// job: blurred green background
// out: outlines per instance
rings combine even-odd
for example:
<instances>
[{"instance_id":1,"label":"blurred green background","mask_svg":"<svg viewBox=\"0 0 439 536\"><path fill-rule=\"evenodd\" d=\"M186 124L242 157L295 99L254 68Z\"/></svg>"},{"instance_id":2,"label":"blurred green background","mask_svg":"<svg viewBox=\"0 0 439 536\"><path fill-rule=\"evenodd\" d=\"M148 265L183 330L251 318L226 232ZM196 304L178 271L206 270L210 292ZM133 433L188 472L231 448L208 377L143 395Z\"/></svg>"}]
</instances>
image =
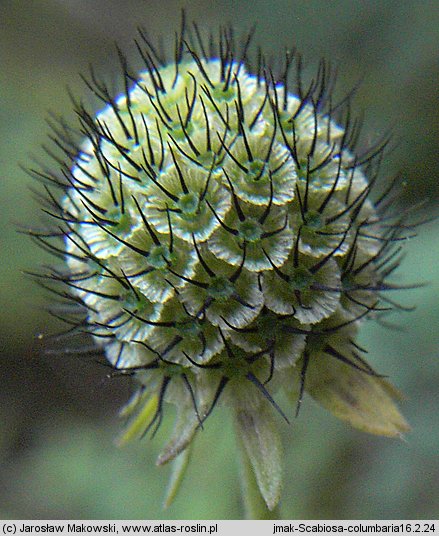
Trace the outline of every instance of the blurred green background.
<instances>
[{"instance_id":1,"label":"blurred green background","mask_svg":"<svg viewBox=\"0 0 439 536\"><path fill-rule=\"evenodd\" d=\"M216 411L198 440L193 462L176 503L165 512L160 508L169 469L157 469L153 462L165 433L120 450L113 443L121 425L116 412L131 390L127 381L106 379L106 370L88 361L72 357L48 355L37 335L61 328L43 310L43 293L20 272L49 260L27 237L16 233L15 224L34 226L40 218L38 206L31 200L30 180L18 165L31 166L32 154L49 163L40 146L47 141L47 110L71 117L66 85L76 94L87 94L78 75L93 63L101 74L116 75L114 48L115 40L130 54L135 28L140 24L172 40L183 2L126 0L0 0L0 188L1 196L0 243L0 345L2 349L0 403L0 518L216 519L241 518L242 510L231 422L225 410ZM421 227L419 238L407 242L407 257L399 273L403 282L429 281L429 286L392 296L418 307L416 311L393 319L402 329L394 332L367 321L361 339L368 346L372 362L408 395L402 407L413 428L405 442L374 437L352 430L306 399L300 418L284 430L286 450L286 481L281 510L285 518L433 518L439 514L438 413L439 227L437 222ZM306 62L313 67L323 55L339 67L339 86L349 88L360 78L364 79L355 102L358 110L366 112L366 133L382 132L391 125L399 142L388 169L402 170L406 181L404 200L407 208L424 198L430 199L425 214L432 213L438 194L439 115L439 2L423 0L288 0L193 1L185 3L189 17L212 27L231 20L239 31L257 22L256 40L270 54L293 44L304 53Z\"/></svg>"}]
</instances>

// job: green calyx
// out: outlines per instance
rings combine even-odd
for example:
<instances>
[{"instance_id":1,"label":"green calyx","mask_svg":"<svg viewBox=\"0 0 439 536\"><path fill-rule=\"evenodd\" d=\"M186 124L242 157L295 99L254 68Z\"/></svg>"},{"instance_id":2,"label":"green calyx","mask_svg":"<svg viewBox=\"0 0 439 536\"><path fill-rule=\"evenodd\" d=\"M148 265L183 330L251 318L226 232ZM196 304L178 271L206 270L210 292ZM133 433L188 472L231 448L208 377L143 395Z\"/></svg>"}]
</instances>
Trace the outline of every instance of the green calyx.
<instances>
[{"instance_id":1,"label":"green calyx","mask_svg":"<svg viewBox=\"0 0 439 536\"><path fill-rule=\"evenodd\" d=\"M236 96L236 92L234 88L229 85L225 90L223 86L216 86L212 91L212 95L216 101L220 101L229 102L233 101Z\"/></svg>"},{"instance_id":2,"label":"green calyx","mask_svg":"<svg viewBox=\"0 0 439 536\"><path fill-rule=\"evenodd\" d=\"M252 364L247 359L245 352L238 348L233 347L233 356L229 356L225 357L222 361L221 369L224 375L228 378L232 380L236 378L241 378L246 376L250 371Z\"/></svg>"},{"instance_id":3,"label":"green calyx","mask_svg":"<svg viewBox=\"0 0 439 536\"><path fill-rule=\"evenodd\" d=\"M160 368L165 372L166 376L171 377L181 376L186 370L188 368L181 365L163 361L159 361L159 368Z\"/></svg>"},{"instance_id":4,"label":"green calyx","mask_svg":"<svg viewBox=\"0 0 439 536\"><path fill-rule=\"evenodd\" d=\"M351 274L346 274L342 279L342 285L343 291L347 292L348 291L354 290L356 289L358 285L355 280L354 276L350 275Z\"/></svg>"},{"instance_id":5,"label":"green calyx","mask_svg":"<svg viewBox=\"0 0 439 536\"><path fill-rule=\"evenodd\" d=\"M178 207L181 211L181 216L185 219L191 219L197 215L199 211L199 196L193 192L189 192L184 194L179 198L178 203Z\"/></svg>"},{"instance_id":6,"label":"green calyx","mask_svg":"<svg viewBox=\"0 0 439 536\"><path fill-rule=\"evenodd\" d=\"M296 267L290 277L289 283L290 287L295 290L302 291L308 290L312 284L314 280L314 276L310 271L303 267Z\"/></svg>"},{"instance_id":7,"label":"green calyx","mask_svg":"<svg viewBox=\"0 0 439 536\"><path fill-rule=\"evenodd\" d=\"M122 213L119 207L115 207L106 212L106 217L110 220L117 223L111 227L111 231L116 234L127 234L131 229L132 222L130 216L126 213Z\"/></svg>"},{"instance_id":8,"label":"green calyx","mask_svg":"<svg viewBox=\"0 0 439 536\"><path fill-rule=\"evenodd\" d=\"M296 122L292 115L285 111L281 110L280 112L279 110L279 117L282 128L284 132L289 133L293 133L295 130L296 125L295 124Z\"/></svg>"},{"instance_id":9,"label":"green calyx","mask_svg":"<svg viewBox=\"0 0 439 536\"><path fill-rule=\"evenodd\" d=\"M195 318L177 323L177 329L181 336L186 337L196 337L202 330L201 321Z\"/></svg>"},{"instance_id":10,"label":"green calyx","mask_svg":"<svg viewBox=\"0 0 439 536\"><path fill-rule=\"evenodd\" d=\"M150 251L148 258L148 264L153 267L160 270L165 270L173 261L175 256L171 253L167 247L160 245L153 247Z\"/></svg>"},{"instance_id":11,"label":"green calyx","mask_svg":"<svg viewBox=\"0 0 439 536\"><path fill-rule=\"evenodd\" d=\"M267 164L264 160L259 159L255 159L246 165L248 171L245 176L246 181L249 182L265 183L268 182L268 176L265 172L265 168Z\"/></svg>"},{"instance_id":12,"label":"green calyx","mask_svg":"<svg viewBox=\"0 0 439 536\"><path fill-rule=\"evenodd\" d=\"M188 136L192 135L194 129L193 124L189 122L183 129L183 127L179 121L172 126L172 134L173 138L177 141L184 141L187 137Z\"/></svg>"},{"instance_id":13,"label":"green calyx","mask_svg":"<svg viewBox=\"0 0 439 536\"><path fill-rule=\"evenodd\" d=\"M120 294L120 301L126 309L131 311L136 312L136 314L142 315L142 312L149 310L151 306L151 302L144 296L139 292L136 293L136 295L130 290L132 289L128 289Z\"/></svg>"},{"instance_id":14,"label":"green calyx","mask_svg":"<svg viewBox=\"0 0 439 536\"><path fill-rule=\"evenodd\" d=\"M234 286L226 277L220 276L215 276L211 281L207 290L208 295L218 301L225 301L231 297L235 291Z\"/></svg>"},{"instance_id":15,"label":"green calyx","mask_svg":"<svg viewBox=\"0 0 439 536\"><path fill-rule=\"evenodd\" d=\"M266 314L258 319L257 324L257 329L259 334L264 338L268 340L274 339L279 329L279 319L271 314Z\"/></svg>"},{"instance_id":16,"label":"green calyx","mask_svg":"<svg viewBox=\"0 0 439 536\"><path fill-rule=\"evenodd\" d=\"M262 237L263 231L261 224L257 221L249 218L239 223L238 230L240 237L244 240L248 242L256 242Z\"/></svg>"},{"instance_id":17,"label":"green calyx","mask_svg":"<svg viewBox=\"0 0 439 536\"><path fill-rule=\"evenodd\" d=\"M306 220L305 225L305 229L309 231L320 231L324 227L325 223L324 219L318 211L310 210L305 215Z\"/></svg>"}]
</instances>

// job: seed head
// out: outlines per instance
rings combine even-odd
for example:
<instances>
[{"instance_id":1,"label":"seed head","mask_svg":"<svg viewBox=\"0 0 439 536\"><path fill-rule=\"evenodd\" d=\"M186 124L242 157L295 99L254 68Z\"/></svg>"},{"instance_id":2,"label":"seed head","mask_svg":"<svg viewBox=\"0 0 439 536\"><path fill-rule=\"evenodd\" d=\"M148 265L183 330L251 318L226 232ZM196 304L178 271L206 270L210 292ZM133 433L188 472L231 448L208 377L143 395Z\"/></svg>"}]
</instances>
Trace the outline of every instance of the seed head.
<instances>
[{"instance_id":1,"label":"seed head","mask_svg":"<svg viewBox=\"0 0 439 536\"><path fill-rule=\"evenodd\" d=\"M134 376L139 388L124 411L132 420L120 442L158 430L167 403L176 405L176 429L158 457L162 465L186 450L217 404L230 406L265 502L272 509L279 499L281 446L278 435L279 421L289 421L291 411L275 402L275 394L284 389L298 412L305 391L340 418L365 431L394 437L409 429L393 401L397 392L367 364L355 337L363 318L380 313L390 302L382 294L396 287L387 281L398 264L399 249L395 248L405 228L383 210L392 200L390 189L373 203L369 195L376 180L384 148L380 144L362 153L355 148L359 125L352 121L348 101L333 104L328 64L321 63L315 78L305 88L299 56L287 53L279 69L269 66L260 53L255 66L249 61L249 38L237 46L230 31L221 29L217 45L212 37L207 47L195 25L192 33L183 29L176 41L174 60L163 61L144 34L138 46L145 68L135 76L121 54L125 90L117 97L92 73L88 86L106 106L94 116L76 102L81 141L78 147L75 133L68 127L57 129L59 142L67 157L58 174L38 173L45 181L63 190L59 198L48 188L47 210L56 224L52 233L32 233L45 247L67 260L64 268L53 268L48 276L62 287L55 292L71 304L66 318L73 332L88 332L117 374Z\"/></svg>"}]
</instances>

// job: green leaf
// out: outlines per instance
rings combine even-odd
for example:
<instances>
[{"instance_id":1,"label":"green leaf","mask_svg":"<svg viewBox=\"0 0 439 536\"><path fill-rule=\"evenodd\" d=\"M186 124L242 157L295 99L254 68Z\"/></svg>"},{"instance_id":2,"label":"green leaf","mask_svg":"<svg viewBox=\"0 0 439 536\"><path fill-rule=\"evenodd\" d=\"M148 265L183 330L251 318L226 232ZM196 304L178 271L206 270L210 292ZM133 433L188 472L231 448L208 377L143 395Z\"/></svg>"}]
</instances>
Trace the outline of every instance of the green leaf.
<instances>
[{"instance_id":1,"label":"green leaf","mask_svg":"<svg viewBox=\"0 0 439 536\"><path fill-rule=\"evenodd\" d=\"M259 489L269 510L273 510L279 501L282 487L282 472L283 474L282 462L283 454L281 441L273 415L270 407L263 406L256 411L247 411L243 410L236 413L237 427L237 432L243 443L244 447L253 469Z\"/></svg>"}]
</instances>

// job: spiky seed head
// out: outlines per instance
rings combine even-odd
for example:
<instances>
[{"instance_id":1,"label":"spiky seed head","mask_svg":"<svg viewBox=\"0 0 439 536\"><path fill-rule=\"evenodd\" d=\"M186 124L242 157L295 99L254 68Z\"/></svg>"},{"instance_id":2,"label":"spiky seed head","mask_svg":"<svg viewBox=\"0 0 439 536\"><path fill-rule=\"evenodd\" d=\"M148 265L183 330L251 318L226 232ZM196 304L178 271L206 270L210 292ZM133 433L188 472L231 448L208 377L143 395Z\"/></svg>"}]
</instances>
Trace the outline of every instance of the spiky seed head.
<instances>
[{"instance_id":1,"label":"spiky seed head","mask_svg":"<svg viewBox=\"0 0 439 536\"><path fill-rule=\"evenodd\" d=\"M163 63L145 38L141 48L145 69L134 77L122 58L125 91L116 97L93 75L90 87L106 106L93 117L80 103L76 105L83 139L78 147L70 129L62 131L60 141L68 158L58 175L44 177L64 190L61 199L49 193L49 210L61 231L36 236L47 248L66 257L66 269L53 269L50 277L64 286L60 293L77 307L67 319L79 332L88 331L116 372L135 376L139 389L123 412L133 419L121 442L159 428L166 402L177 405L176 430L158 458L161 465L185 451L217 403L231 406L265 501L272 508L280 496L278 417L289 419L273 397L282 387L299 408L304 390L339 417L368 432L396 437L408 428L393 402L396 393L365 361L355 340L360 321L379 312L382 292L393 287L386 281L395 266L394 244L400 237L400 227L387 216L385 225L380 207L386 203L385 196L374 204L369 197L382 153L381 146L360 155L355 148L356 128L342 106L332 103L327 65L322 63L314 81L305 89L298 60L295 95L290 88L293 57L288 53L278 74L260 58L257 67L248 66L248 40L239 48L229 32L220 32L218 44L208 54L197 29L187 44L184 30L177 40L175 60Z\"/></svg>"}]
</instances>

